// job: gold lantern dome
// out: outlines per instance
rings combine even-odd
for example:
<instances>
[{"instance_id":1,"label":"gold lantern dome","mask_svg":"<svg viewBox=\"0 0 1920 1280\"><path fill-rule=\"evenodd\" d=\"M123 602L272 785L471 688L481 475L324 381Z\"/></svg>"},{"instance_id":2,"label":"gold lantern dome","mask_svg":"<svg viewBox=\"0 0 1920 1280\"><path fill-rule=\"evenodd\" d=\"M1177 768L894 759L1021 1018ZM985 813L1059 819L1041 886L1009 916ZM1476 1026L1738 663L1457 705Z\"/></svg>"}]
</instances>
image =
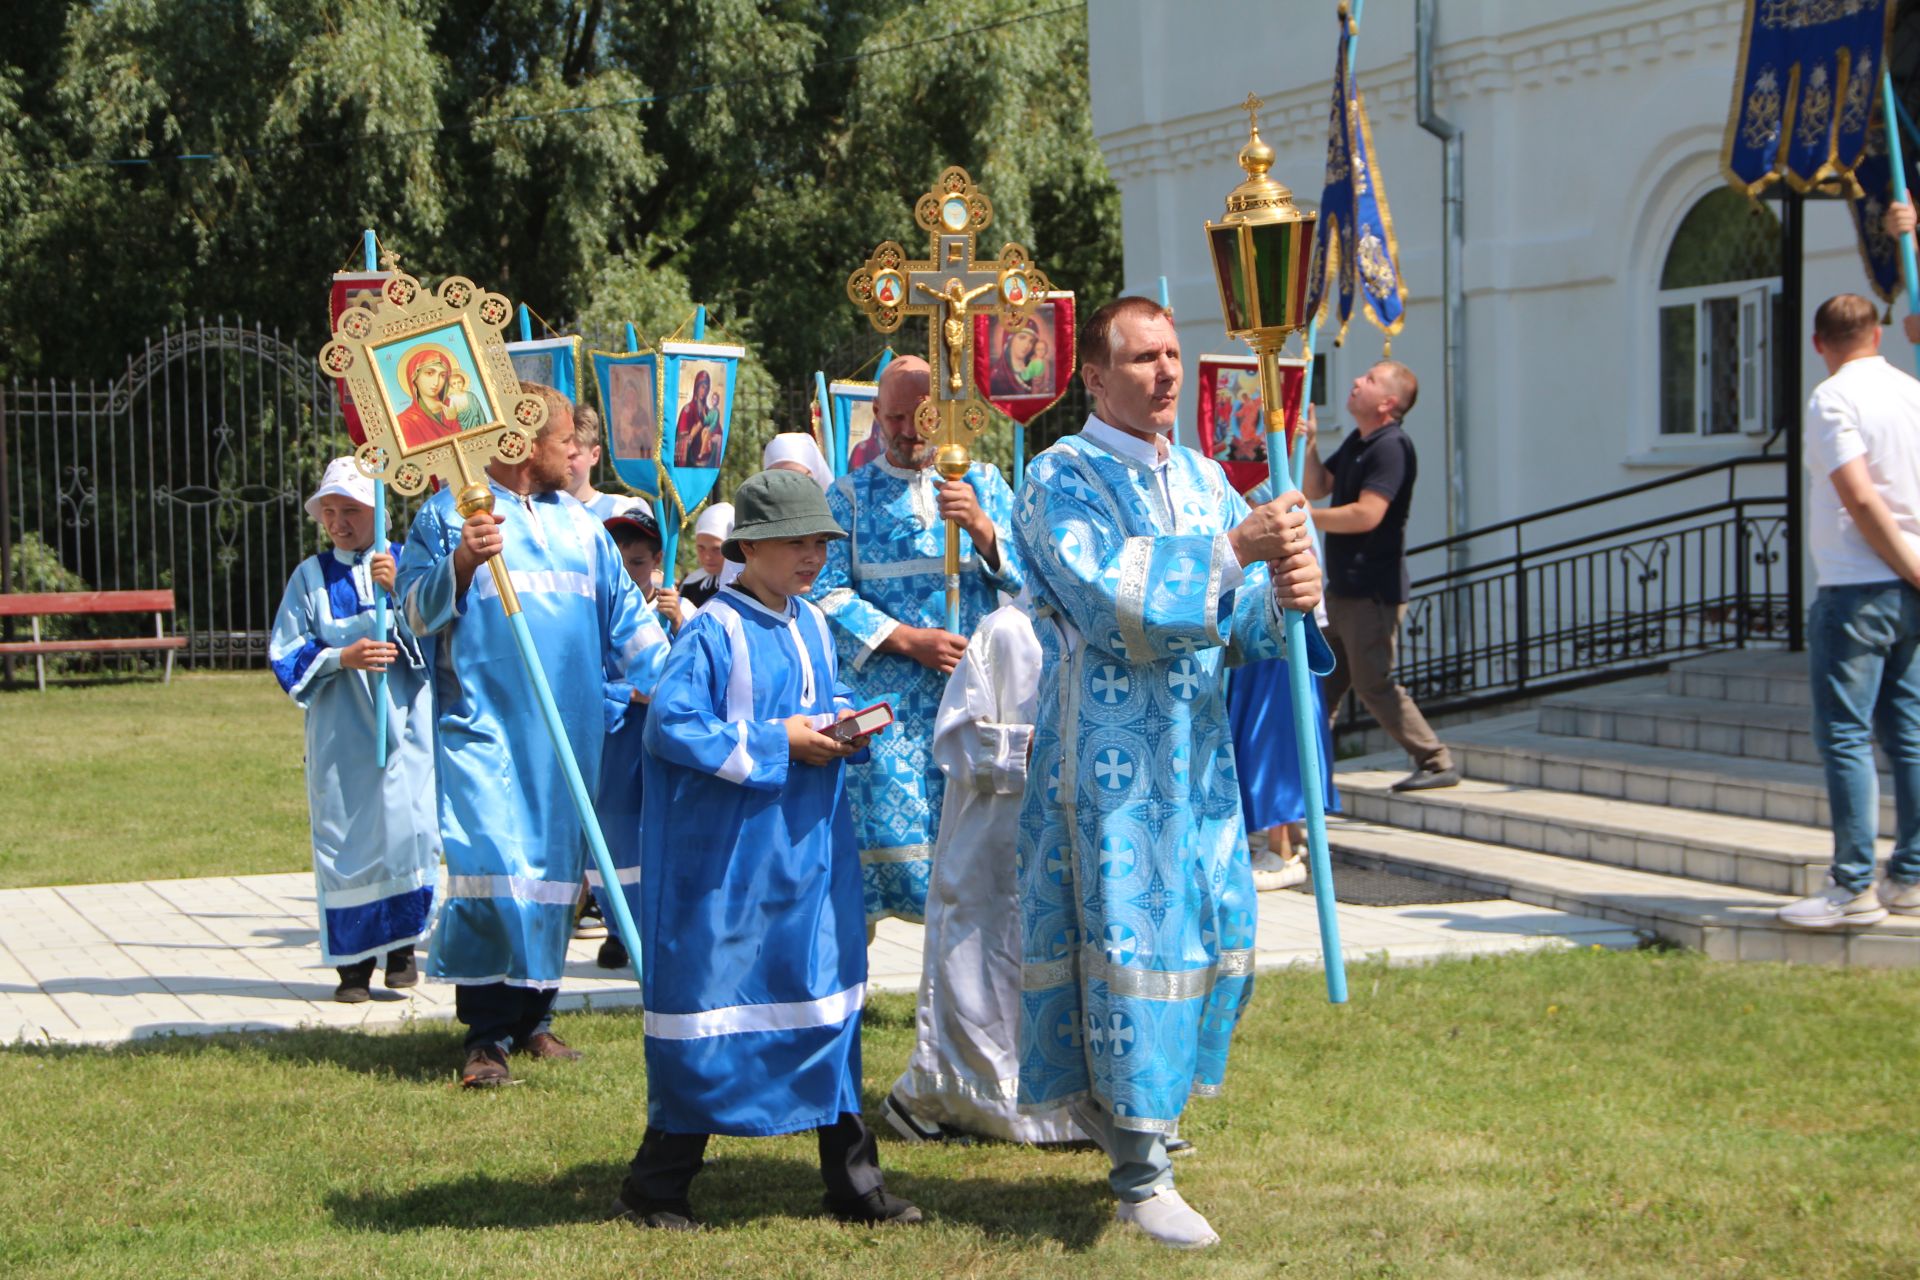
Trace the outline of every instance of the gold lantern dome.
<instances>
[{"instance_id":1,"label":"gold lantern dome","mask_svg":"<svg viewBox=\"0 0 1920 1280\"><path fill-rule=\"evenodd\" d=\"M1207 222L1207 233L1228 332L1259 350L1278 350L1288 336L1306 325L1305 307L1316 215L1298 210L1290 190L1269 173L1276 159L1274 149L1259 136L1257 113L1262 101L1250 94L1243 107L1249 112L1249 139L1237 156L1246 177L1227 197L1225 217L1219 222Z\"/></svg>"}]
</instances>

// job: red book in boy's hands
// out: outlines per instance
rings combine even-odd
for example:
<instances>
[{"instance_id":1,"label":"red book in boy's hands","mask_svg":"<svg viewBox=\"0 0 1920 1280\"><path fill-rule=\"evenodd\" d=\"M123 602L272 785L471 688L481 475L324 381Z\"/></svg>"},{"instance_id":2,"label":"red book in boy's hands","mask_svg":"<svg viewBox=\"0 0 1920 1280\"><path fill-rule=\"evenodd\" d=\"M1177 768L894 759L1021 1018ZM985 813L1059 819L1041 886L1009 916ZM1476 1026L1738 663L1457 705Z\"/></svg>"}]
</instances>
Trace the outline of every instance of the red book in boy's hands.
<instances>
[{"instance_id":1,"label":"red book in boy's hands","mask_svg":"<svg viewBox=\"0 0 1920 1280\"><path fill-rule=\"evenodd\" d=\"M822 731L827 736L843 743L850 743L857 739L880 731L892 723L894 717L889 704L882 702L870 706L832 724Z\"/></svg>"}]
</instances>

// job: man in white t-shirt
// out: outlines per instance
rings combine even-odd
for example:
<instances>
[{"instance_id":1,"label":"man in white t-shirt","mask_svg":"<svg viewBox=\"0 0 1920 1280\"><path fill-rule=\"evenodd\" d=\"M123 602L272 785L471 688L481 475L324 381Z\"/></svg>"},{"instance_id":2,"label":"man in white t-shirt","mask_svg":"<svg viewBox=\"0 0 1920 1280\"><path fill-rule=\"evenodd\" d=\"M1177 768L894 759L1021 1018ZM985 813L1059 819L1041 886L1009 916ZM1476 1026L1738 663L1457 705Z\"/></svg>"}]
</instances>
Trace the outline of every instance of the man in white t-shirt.
<instances>
[{"instance_id":1,"label":"man in white t-shirt","mask_svg":"<svg viewBox=\"0 0 1920 1280\"><path fill-rule=\"evenodd\" d=\"M1920 916L1920 383L1879 356L1881 333L1874 305L1859 295L1842 294L1825 301L1815 314L1813 343L1830 372L1809 399L1805 423L1805 462L1811 477L1805 522L1818 588L1808 619L1814 736L1824 761L1836 851L1826 889L1780 909L1782 922L1811 929L1877 924L1892 912ZM1878 824L1877 772L1873 750L1876 735L1892 766L1898 831L1885 882L1874 889L1875 840Z\"/></svg>"}]
</instances>

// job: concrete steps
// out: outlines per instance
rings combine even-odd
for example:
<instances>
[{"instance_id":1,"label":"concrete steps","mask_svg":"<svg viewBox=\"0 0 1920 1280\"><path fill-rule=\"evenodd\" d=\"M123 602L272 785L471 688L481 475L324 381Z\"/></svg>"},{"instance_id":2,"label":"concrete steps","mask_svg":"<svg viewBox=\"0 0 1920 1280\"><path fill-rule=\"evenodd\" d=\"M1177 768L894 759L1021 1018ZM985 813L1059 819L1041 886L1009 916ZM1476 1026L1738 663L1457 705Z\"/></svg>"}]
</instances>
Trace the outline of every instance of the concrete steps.
<instances>
[{"instance_id":1,"label":"concrete steps","mask_svg":"<svg viewBox=\"0 0 1920 1280\"><path fill-rule=\"evenodd\" d=\"M1780 925L1774 911L1824 885L1832 847L1823 773L1813 746L1804 655L1769 653L1715 654L1676 665L1664 675L1547 696L1530 712L1481 720L1445 733L1464 779L1459 787L1401 795L1389 788L1407 769L1397 752L1344 762L1335 771L1347 818L1330 824L1335 849L1346 859L1503 894L1516 900L1599 916L1722 958L1849 964L1920 965L1920 918L1900 918L1851 932L1804 931ZM1883 778L1880 820L1882 835L1893 832L1892 796Z\"/></svg>"},{"instance_id":2,"label":"concrete steps","mask_svg":"<svg viewBox=\"0 0 1920 1280\"><path fill-rule=\"evenodd\" d=\"M1819 828L1824 833L1831 819L1823 773L1817 766L1545 733L1537 727L1537 715L1532 712L1458 727L1443 735L1465 776L1492 781ZM1882 777L1880 835L1895 833L1891 782Z\"/></svg>"},{"instance_id":3,"label":"concrete steps","mask_svg":"<svg viewBox=\"0 0 1920 1280\"><path fill-rule=\"evenodd\" d=\"M1353 817L1430 834L1450 836L1637 870L1798 897L1814 892L1824 883L1832 848L1826 832L1804 826L1467 778L1456 788L1407 794L1390 792L1401 772L1356 770L1338 775L1344 810Z\"/></svg>"},{"instance_id":4,"label":"concrete steps","mask_svg":"<svg viewBox=\"0 0 1920 1280\"><path fill-rule=\"evenodd\" d=\"M1352 819L1330 818L1329 844L1340 861L1379 867L1507 897L1523 903L1607 919L1674 944L1700 950L1717 959L1892 967L1920 966L1920 918L1895 916L1867 929L1812 931L1781 926L1773 913L1792 898L1597 863L1575 863L1559 856L1410 831ZM1442 903L1428 909L1443 914L1448 908Z\"/></svg>"}]
</instances>

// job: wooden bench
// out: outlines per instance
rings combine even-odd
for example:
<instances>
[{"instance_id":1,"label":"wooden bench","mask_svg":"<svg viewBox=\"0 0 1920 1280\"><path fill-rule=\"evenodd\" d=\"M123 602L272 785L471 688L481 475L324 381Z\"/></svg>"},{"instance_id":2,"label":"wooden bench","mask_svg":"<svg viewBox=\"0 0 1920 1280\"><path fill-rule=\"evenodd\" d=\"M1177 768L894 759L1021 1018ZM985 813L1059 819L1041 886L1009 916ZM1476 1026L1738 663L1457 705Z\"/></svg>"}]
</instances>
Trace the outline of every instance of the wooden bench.
<instances>
[{"instance_id":1,"label":"wooden bench","mask_svg":"<svg viewBox=\"0 0 1920 1280\"><path fill-rule=\"evenodd\" d=\"M175 612L175 596L171 589L123 591L28 593L16 594L0 593L0 618L27 617L32 618L32 640L0 643L0 657L33 656L40 690L45 690L45 655L64 653L104 653L150 651L166 651L165 683L170 683L174 651L186 647L186 638L165 635L165 616ZM151 637L42 640L40 628L40 617L153 613L156 633Z\"/></svg>"}]
</instances>

